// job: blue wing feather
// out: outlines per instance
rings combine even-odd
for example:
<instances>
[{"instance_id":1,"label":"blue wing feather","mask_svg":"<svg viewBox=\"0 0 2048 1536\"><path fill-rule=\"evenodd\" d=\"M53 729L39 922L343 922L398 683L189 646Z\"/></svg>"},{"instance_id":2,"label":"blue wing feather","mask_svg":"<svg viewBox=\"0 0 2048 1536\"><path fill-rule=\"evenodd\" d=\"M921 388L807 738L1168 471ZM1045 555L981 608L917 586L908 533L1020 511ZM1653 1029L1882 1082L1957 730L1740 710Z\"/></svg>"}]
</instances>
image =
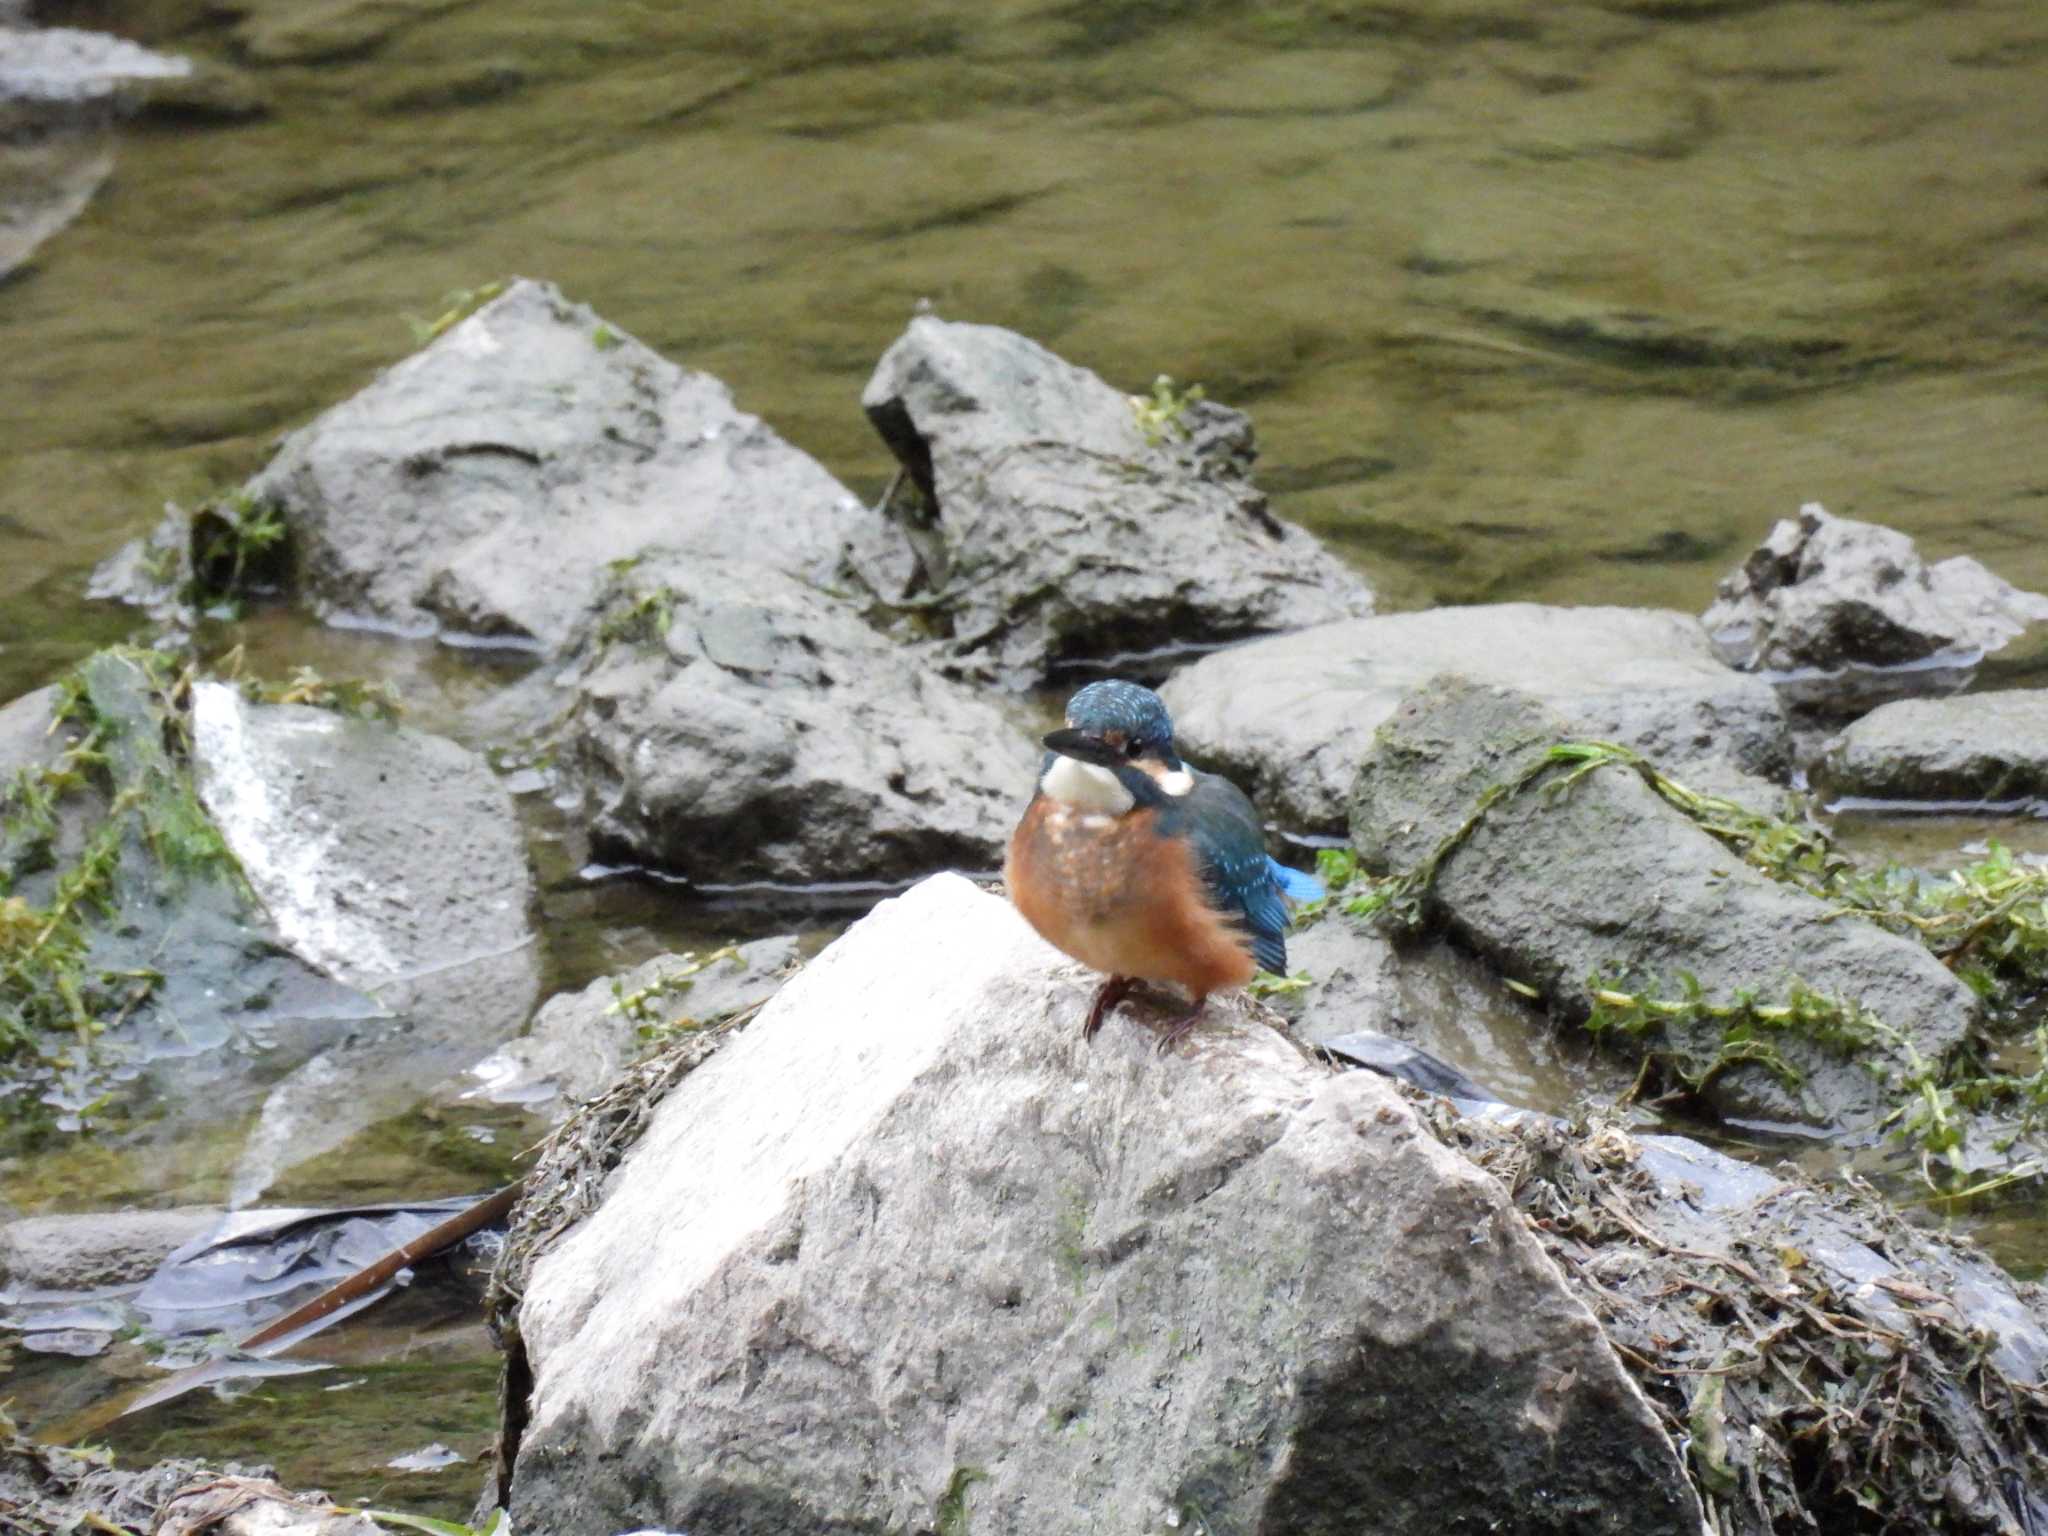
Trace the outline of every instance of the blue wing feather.
<instances>
[{"instance_id":1,"label":"blue wing feather","mask_svg":"<svg viewBox=\"0 0 2048 1536\"><path fill-rule=\"evenodd\" d=\"M1323 894L1316 879L1281 866L1266 854L1262 828L1252 804L1233 784L1219 776L1197 772L1194 791L1161 805L1160 831L1169 836L1185 836L1195 845L1204 879L1219 910L1238 919L1246 929L1255 961L1262 970L1284 975L1286 964L1285 936L1289 923L1289 903L1315 899Z\"/></svg>"}]
</instances>

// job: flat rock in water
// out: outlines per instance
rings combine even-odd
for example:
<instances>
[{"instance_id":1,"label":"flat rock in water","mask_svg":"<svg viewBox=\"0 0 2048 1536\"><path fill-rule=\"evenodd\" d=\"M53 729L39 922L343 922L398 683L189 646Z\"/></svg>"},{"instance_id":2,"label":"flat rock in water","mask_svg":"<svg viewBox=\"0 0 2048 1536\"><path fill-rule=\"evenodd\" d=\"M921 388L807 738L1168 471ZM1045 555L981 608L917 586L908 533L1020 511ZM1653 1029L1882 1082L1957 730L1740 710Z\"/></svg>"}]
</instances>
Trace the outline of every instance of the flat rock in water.
<instances>
[{"instance_id":1,"label":"flat rock in water","mask_svg":"<svg viewBox=\"0 0 2048 1536\"><path fill-rule=\"evenodd\" d=\"M2033 803L2048 797L2048 690L2026 690L1890 702L1859 718L1826 744L1815 777L1830 795L1900 800L1980 804Z\"/></svg>"},{"instance_id":2,"label":"flat rock in water","mask_svg":"<svg viewBox=\"0 0 2048 1536\"><path fill-rule=\"evenodd\" d=\"M1863 669L1915 669L1891 680L1896 691L1942 691L1982 657L2048 617L2048 597L2018 590L1973 559L1958 556L1929 566L1908 537L1887 527L1832 516L1819 503L1808 503L1795 519L1782 519L1740 567L1722 580L1702 622L1730 664L1748 670L1795 674Z\"/></svg>"},{"instance_id":3,"label":"flat rock in water","mask_svg":"<svg viewBox=\"0 0 2048 1536\"><path fill-rule=\"evenodd\" d=\"M534 1017L530 1030L472 1067L467 1075L477 1081L463 1096L516 1105L557 1120L566 1116L577 1102L595 1098L644 1047L642 1028L703 1027L720 1021L775 994L798 959L799 941L793 936L780 936L741 944L732 958L709 961L694 955L661 955L626 973L550 999Z\"/></svg>"},{"instance_id":4,"label":"flat rock in water","mask_svg":"<svg viewBox=\"0 0 2048 1536\"><path fill-rule=\"evenodd\" d=\"M652 556L627 574L593 630L577 641L578 662L564 673L575 702L564 724L563 770L581 799L599 858L655 865L708 885L763 881L797 884L905 878L948 865L992 870L1034 784L1038 754L1029 739L991 700L937 674L916 654L877 635L847 609L795 578L736 561Z\"/></svg>"},{"instance_id":5,"label":"flat rock in water","mask_svg":"<svg viewBox=\"0 0 2048 1536\"><path fill-rule=\"evenodd\" d=\"M0 1283L15 1291L81 1291L143 1282L178 1247L215 1229L222 1214L216 1207L182 1207L157 1211L122 1211L25 1217L0 1225Z\"/></svg>"},{"instance_id":6,"label":"flat rock in water","mask_svg":"<svg viewBox=\"0 0 2048 1536\"><path fill-rule=\"evenodd\" d=\"M217 1477L186 1487L164 1503L153 1529L153 1536L378 1536L385 1529L357 1510L339 1508L322 1494L297 1494L266 1478Z\"/></svg>"},{"instance_id":7,"label":"flat rock in water","mask_svg":"<svg viewBox=\"0 0 2048 1536\"><path fill-rule=\"evenodd\" d=\"M912 598L943 618L954 665L1014 684L1034 684L1073 664L1292 629L1372 611L1371 590L1307 533L1273 517L1248 475L1254 452L1248 418L1200 401L1147 434L1133 401L1097 377L1009 330L919 317L881 359L862 397L869 417L902 464L924 505L898 519L922 564L924 583L916 591L878 593L884 601Z\"/></svg>"},{"instance_id":8,"label":"flat rock in water","mask_svg":"<svg viewBox=\"0 0 2048 1536\"><path fill-rule=\"evenodd\" d=\"M327 1150L374 1121L407 1106L526 1023L537 993L539 969L530 917L535 891L512 801L480 756L455 743L417 730L304 706L251 704L231 685L201 682L193 690L194 763L201 797L288 947L338 979L371 992L388 1012L294 1072L272 1092L246 1151L231 1203L246 1203L285 1167Z\"/></svg>"},{"instance_id":9,"label":"flat rock in water","mask_svg":"<svg viewBox=\"0 0 2048 1536\"><path fill-rule=\"evenodd\" d=\"M1183 752L1253 793L1266 813L1294 831L1341 834L1353 779L1377 729L1411 687L1448 671L1527 692L1558 712L1569 735L1611 739L1638 749L1693 787L1759 800L1769 789L1748 776L1783 777L1789 750L1784 710L1770 686L1725 667L1693 618L1670 611L1599 607L1571 608L1515 603L1377 616L1256 642L1203 659L1178 673L1162 687Z\"/></svg>"},{"instance_id":10,"label":"flat rock in water","mask_svg":"<svg viewBox=\"0 0 2048 1536\"><path fill-rule=\"evenodd\" d=\"M1920 944L1852 917L1749 866L1624 767L1603 767L1555 794L1540 790L1502 797L1439 864L1431 894L1455 931L1511 977L1535 987L1566 1011L1584 1011L1593 978L1667 999L1682 996L1690 975L1710 1001L1726 1003L1744 988L1781 1002L1795 981L1824 995L1861 1004L1930 1062L1940 1062L1979 1012L1977 996ZM1350 828L1362 861L1375 872L1415 870L1467 819L1490 788L1516 781L1569 731L1564 721L1527 694L1441 677L1410 696L1387 721L1357 773ZM1796 1092L1760 1066L1735 1064L1713 1074L1703 1093L1723 1114L1751 1120L1805 1124L1837 1132L1868 1128L1889 1111L1885 1087L1864 1064L1887 1054L1870 1048L1856 1061L1787 1031L1768 1042L1805 1080ZM1668 1036L1697 1064L1713 1060L1721 1048L1718 1028L1703 1021Z\"/></svg>"},{"instance_id":11,"label":"flat rock in water","mask_svg":"<svg viewBox=\"0 0 2048 1536\"><path fill-rule=\"evenodd\" d=\"M739 1536L796 1531L958 1529L1059 1533L1350 1529L1365 1508L1376 1531L1430 1533L1520 1519L1536 1529L1697 1534L1701 1517L1673 1445L1495 1183L1437 1143L1390 1085L1316 1066L1245 1003L1219 1001L1186 1045L1162 1057L1140 1010L1120 1012L1090 1046L1077 1029L1093 983L1043 945L1004 901L942 875L879 907L793 979L752 1025L663 1099L596 1210L541 1256L525 1279L518 1323L533 1381L511 1469L509 1515L519 1531L704 1530Z\"/></svg>"},{"instance_id":12,"label":"flat rock in water","mask_svg":"<svg viewBox=\"0 0 2048 1536\"><path fill-rule=\"evenodd\" d=\"M290 527L300 588L324 616L552 651L564 641L616 567L651 553L730 553L819 584L836 578L846 543L879 534L881 524L815 462L735 406L722 382L670 363L544 282L521 281L295 434L246 489L257 501L276 504Z\"/></svg>"}]
</instances>

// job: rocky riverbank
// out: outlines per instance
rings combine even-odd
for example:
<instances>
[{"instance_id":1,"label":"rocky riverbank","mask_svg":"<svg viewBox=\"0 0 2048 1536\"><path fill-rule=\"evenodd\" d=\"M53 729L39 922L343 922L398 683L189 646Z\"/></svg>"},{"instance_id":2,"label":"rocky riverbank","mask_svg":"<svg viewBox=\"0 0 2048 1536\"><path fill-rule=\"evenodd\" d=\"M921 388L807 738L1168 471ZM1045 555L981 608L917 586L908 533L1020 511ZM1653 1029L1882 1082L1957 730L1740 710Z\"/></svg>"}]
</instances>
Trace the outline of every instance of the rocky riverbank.
<instances>
[{"instance_id":1,"label":"rocky riverbank","mask_svg":"<svg viewBox=\"0 0 2048 1536\"><path fill-rule=\"evenodd\" d=\"M1901 1227L1876 1199L1763 1178L1693 1143L1630 1135L1644 1104L1698 1128L1797 1138L1853 1167L1902 1153L1945 1192L2038 1180L2048 1160L2026 1035L2048 963L2048 879L1996 851L1950 883L1843 860L1799 790L2031 807L2048 754L2025 730L2027 691L1870 704L1954 687L2048 610L1968 561L1927 566L1898 534L1808 508L1772 532L1706 614L1515 604L1381 616L1364 581L1264 503L1248 417L1167 388L1136 400L1011 332L919 316L880 360L862 402L903 473L872 510L727 394L543 283L513 282L451 317L418 353L292 435L256 477L108 560L95 587L147 610L159 648L111 650L0 713L0 894L13 1102L36 1135L178 1151L202 1122L222 1169L210 1197L241 1208L390 1117L469 1095L568 1119L528 1183L492 1302L512 1349L496 1491L519 1529L1337 1529L1360 1506L1417 1532L1502 1512L1527 1529L1758 1531L1876 1497L1911 1529L2025 1527L2047 1464L2039 1303L1980 1256ZM1302 915L1305 970L1258 986L1296 1017L1294 1038L1247 999L1163 1059L1128 1019L1083 1047L1080 978L969 879L990 871L1033 779L1044 697L1082 677L1178 669L1166 687L1185 751L1254 791L1283 852L1321 850L1331 901ZM534 937L537 878L510 784L552 801L596 860L670 881L678 897L900 892L814 959L787 937L662 960L550 1000ZM398 719L376 689L308 676L266 685L206 648L207 617L269 603L511 666L483 675L447 738ZM1440 984L1536 1037L1587 1030L1605 1101L1592 1125L1502 1116L1399 1000ZM1738 1292L1744 1330L1663 1307L1659 1286ZM1881 1473L1856 1465L1859 1434L1892 1446ZM1337 1062L1393 1064L1407 1091Z\"/></svg>"}]
</instances>

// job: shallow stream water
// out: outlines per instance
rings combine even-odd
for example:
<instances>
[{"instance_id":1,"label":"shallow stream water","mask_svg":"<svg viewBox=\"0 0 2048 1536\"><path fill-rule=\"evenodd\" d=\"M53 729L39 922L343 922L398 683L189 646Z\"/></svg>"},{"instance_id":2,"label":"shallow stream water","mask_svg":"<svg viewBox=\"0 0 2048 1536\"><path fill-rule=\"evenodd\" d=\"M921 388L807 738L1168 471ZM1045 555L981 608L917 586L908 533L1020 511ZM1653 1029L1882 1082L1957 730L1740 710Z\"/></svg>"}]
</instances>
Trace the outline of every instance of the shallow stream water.
<instances>
[{"instance_id":1,"label":"shallow stream water","mask_svg":"<svg viewBox=\"0 0 2048 1536\"><path fill-rule=\"evenodd\" d=\"M1704 608L1716 578L1804 499L1904 529L1932 556L1971 552L2021 586L2048 590L2048 19L2036 3L1421 0L1368 5L881 0L767 7L539 0L89 0L44 6L41 19L114 30L202 65L117 133L114 176L79 221L0 287L0 699L36 686L137 621L81 597L85 572L161 507L241 480L280 433L360 386L461 290L513 273L547 277L668 355L726 379L741 402L868 497L891 466L857 408L861 383L922 298L950 317L1010 325L1135 391L1163 372L1255 414L1276 510L1311 526L1368 573L1392 608L1516 598ZM754 912L689 909L658 888L586 881L558 825L531 806L553 983L566 984L767 921ZM491 684L477 659L262 615L235 634L263 670L391 677L426 725ZM310 1167L293 1198L339 1200L503 1172L461 1128L430 1122L393 1131L386 1156ZM85 1158L12 1170L17 1202L72 1207L191 1194ZM181 1438L143 1426L123 1449L264 1452L246 1403L195 1424L181 1407ZM2031 1209L1986 1221L2009 1263L2038 1269L2048 1247ZM1909 847L1936 864L1986 830L1918 824ZM310 1378L264 1388L282 1423L324 1400ZM1858 825L1860 847L1887 846L1883 823Z\"/></svg>"}]
</instances>

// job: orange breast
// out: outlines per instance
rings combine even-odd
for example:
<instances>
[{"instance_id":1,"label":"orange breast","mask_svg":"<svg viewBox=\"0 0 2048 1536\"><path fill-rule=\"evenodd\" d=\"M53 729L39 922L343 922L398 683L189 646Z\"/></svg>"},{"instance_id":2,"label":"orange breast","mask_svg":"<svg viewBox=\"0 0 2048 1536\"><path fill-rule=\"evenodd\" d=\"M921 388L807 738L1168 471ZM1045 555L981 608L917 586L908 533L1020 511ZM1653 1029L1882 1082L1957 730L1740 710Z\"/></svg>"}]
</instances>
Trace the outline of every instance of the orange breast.
<instances>
[{"instance_id":1,"label":"orange breast","mask_svg":"<svg viewBox=\"0 0 2048 1536\"><path fill-rule=\"evenodd\" d=\"M1012 837L1004 874L1013 903L1041 935L1072 958L1106 973L1178 984L1197 996L1249 981L1256 970L1245 935L1211 906L1192 853L1184 843L1158 835L1155 812L1141 809L1120 817L1079 812L1043 795L1034 801Z\"/></svg>"}]
</instances>

